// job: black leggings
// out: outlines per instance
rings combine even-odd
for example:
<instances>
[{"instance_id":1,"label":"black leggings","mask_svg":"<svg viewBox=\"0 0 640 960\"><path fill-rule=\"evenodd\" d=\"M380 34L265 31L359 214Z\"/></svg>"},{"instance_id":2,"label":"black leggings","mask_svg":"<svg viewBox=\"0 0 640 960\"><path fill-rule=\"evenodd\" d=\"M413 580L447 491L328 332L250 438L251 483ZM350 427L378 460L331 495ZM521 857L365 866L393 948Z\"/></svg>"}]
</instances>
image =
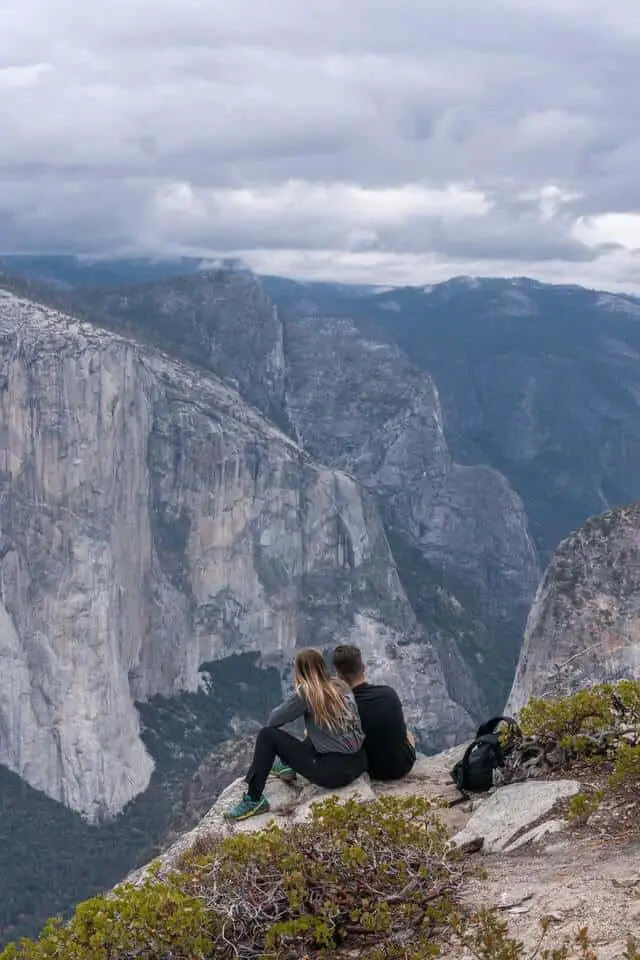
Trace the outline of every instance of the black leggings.
<instances>
[{"instance_id":1,"label":"black leggings","mask_svg":"<svg viewBox=\"0 0 640 960\"><path fill-rule=\"evenodd\" d=\"M366 770L366 757L362 749L355 754L325 753L318 753L308 739L301 741L281 729L273 727L263 727L257 738L253 760L246 778L248 785L248 796L256 802L262 795L268 777L276 757L312 783L324 788L335 789L348 785L360 776Z\"/></svg>"}]
</instances>

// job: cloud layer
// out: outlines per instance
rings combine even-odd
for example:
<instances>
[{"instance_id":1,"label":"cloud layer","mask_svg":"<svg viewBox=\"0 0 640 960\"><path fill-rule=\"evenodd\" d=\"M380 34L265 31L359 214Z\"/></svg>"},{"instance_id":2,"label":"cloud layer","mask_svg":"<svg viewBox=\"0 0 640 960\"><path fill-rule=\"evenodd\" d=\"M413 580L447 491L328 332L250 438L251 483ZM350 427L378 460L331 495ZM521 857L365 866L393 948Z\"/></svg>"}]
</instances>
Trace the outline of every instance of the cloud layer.
<instances>
[{"instance_id":1,"label":"cloud layer","mask_svg":"<svg viewBox=\"0 0 640 960\"><path fill-rule=\"evenodd\" d=\"M427 282L457 273L520 274L640 291L640 119L635 104L640 76L640 22L636 0L487 0L429 4L421 0L268 0L212 0L116 0L97 6L73 0L6 0L0 34L0 250L235 254L264 271L380 282Z\"/></svg>"}]
</instances>

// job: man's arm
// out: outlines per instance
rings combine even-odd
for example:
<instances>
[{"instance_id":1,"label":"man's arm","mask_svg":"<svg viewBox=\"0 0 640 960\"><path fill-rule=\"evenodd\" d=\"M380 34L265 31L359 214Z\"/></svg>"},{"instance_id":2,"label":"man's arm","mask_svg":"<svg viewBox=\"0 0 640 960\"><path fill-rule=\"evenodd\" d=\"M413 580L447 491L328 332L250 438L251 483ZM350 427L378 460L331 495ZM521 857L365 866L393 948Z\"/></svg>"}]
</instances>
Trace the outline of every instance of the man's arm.
<instances>
[{"instance_id":1,"label":"man's arm","mask_svg":"<svg viewBox=\"0 0 640 960\"><path fill-rule=\"evenodd\" d=\"M406 726L406 720L405 720L403 707L399 696L393 688L390 688L392 695L392 700L394 703L399 721L405 726L406 732L406 740L410 747L415 750L416 746L415 738L411 731Z\"/></svg>"},{"instance_id":2,"label":"man's arm","mask_svg":"<svg viewBox=\"0 0 640 960\"><path fill-rule=\"evenodd\" d=\"M391 708L390 713L394 715L394 720L403 724L405 723L404 711L401 700L395 688L389 687L389 704Z\"/></svg>"},{"instance_id":3,"label":"man's arm","mask_svg":"<svg viewBox=\"0 0 640 960\"><path fill-rule=\"evenodd\" d=\"M295 691L287 700L273 710L270 715L267 722L267 726L272 727L280 727L292 722L305 714L306 706L304 699Z\"/></svg>"}]
</instances>

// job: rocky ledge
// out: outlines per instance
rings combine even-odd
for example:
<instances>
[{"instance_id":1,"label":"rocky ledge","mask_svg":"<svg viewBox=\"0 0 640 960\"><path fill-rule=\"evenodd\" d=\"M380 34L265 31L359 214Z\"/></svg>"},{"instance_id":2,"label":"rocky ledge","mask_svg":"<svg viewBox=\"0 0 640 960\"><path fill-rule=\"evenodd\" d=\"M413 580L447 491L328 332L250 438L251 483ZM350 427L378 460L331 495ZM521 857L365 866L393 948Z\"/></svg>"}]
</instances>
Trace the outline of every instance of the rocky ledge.
<instances>
[{"instance_id":1,"label":"rocky ledge","mask_svg":"<svg viewBox=\"0 0 640 960\"><path fill-rule=\"evenodd\" d=\"M581 785L574 779L532 780L511 784L465 799L451 780L450 769L464 753L464 746L458 746L432 757L420 755L411 773L403 780L390 783L374 782L365 774L348 787L334 791L324 790L299 777L293 784L270 777L266 792L270 806L269 812L238 823L231 823L225 819L225 811L241 799L247 785L241 777L237 779L225 789L197 827L179 838L154 865L161 864L161 872L166 873L200 839L213 835L225 836L262 830L273 823L284 830L309 819L313 805L332 797L342 802L352 800L365 804L381 796L426 797L441 806L440 817L451 835L451 842L459 847L483 849L488 853L515 850L527 844L538 844L548 835L562 829L567 824L554 815L558 803L578 793ZM147 875L149 865L131 874L128 881L139 882Z\"/></svg>"},{"instance_id":2,"label":"rocky ledge","mask_svg":"<svg viewBox=\"0 0 640 960\"><path fill-rule=\"evenodd\" d=\"M547 775L495 787L483 794L463 798L451 782L450 770L465 748L457 747L433 757L420 756L411 775L399 783L381 784L362 777L348 788L334 792L320 790L301 780L292 785L273 779L267 785L270 813L238 824L227 823L223 814L244 790L243 780L236 780L221 795L197 827L177 840L163 856L135 873L108 894L81 905L69 925L49 925L38 942L12 946L1 960L45 960L53 943L61 960L93 960L95 942L107 945L114 960L131 956L131 935L155 956L256 958L283 938L287 949L277 956L296 958L322 956L315 948L326 933L337 957L360 959L381 956L379 939L389 932L399 958L422 956L421 949L437 945L450 960L530 959L536 955L575 960L638 960L632 938L640 916L638 907L637 830L625 838L616 834L607 818L569 818L569 813L592 787L594 765L559 765ZM383 926L367 927L368 910ZM289 901L297 888L310 900ZM541 924L545 927L544 952L540 953Z\"/></svg>"},{"instance_id":3,"label":"rocky ledge","mask_svg":"<svg viewBox=\"0 0 640 960\"><path fill-rule=\"evenodd\" d=\"M464 798L451 781L450 771L465 749L460 745L432 757L420 756L409 777L392 785L372 781L365 775L344 790L324 791L301 779L294 785L270 779L266 791L272 808L268 813L234 825L225 821L224 811L239 799L245 787L242 778L235 781L220 796L197 827L177 840L159 860L129 876L126 881L140 886L151 868L168 877L190 849L217 836L254 833L275 825L285 830L310 819L313 805L332 797L342 803L352 800L365 804L385 796L425 798L437 804L451 845L472 858L480 869L471 869L457 895L468 911L491 909L507 922L509 935L522 942L524 951L535 949L543 920L550 925L545 944L548 949L568 941L587 923L598 960L612 960L628 956L623 952L640 916L637 898L640 882L636 860L637 848L618 841L607 842L608 830L601 820L592 830L566 817L567 802L589 786L581 774L570 768L568 777L547 767L548 779L533 770L530 779L494 787L489 792ZM472 954L453 944L446 954L453 960L464 960ZM528 957L527 951L513 956Z\"/></svg>"}]
</instances>

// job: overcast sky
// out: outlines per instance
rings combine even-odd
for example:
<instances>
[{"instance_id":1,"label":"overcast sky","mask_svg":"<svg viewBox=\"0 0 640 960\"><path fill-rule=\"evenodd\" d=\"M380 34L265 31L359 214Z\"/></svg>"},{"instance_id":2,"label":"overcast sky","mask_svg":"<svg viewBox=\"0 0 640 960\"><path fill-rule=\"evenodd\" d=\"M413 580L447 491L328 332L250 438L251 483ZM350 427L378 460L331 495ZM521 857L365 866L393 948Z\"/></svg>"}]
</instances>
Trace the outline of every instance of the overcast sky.
<instances>
[{"instance_id":1,"label":"overcast sky","mask_svg":"<svg viewBox=\"0 0 640 960\"><path fill-rule=\"evenodd\" d=\"M0 251L234 254L263 272L358 281L426 283L455 274L518 274L640 292L640 0L291 0L111 0L97 5L81 0L0 0Z\"/></svg>"}]
</instances>

